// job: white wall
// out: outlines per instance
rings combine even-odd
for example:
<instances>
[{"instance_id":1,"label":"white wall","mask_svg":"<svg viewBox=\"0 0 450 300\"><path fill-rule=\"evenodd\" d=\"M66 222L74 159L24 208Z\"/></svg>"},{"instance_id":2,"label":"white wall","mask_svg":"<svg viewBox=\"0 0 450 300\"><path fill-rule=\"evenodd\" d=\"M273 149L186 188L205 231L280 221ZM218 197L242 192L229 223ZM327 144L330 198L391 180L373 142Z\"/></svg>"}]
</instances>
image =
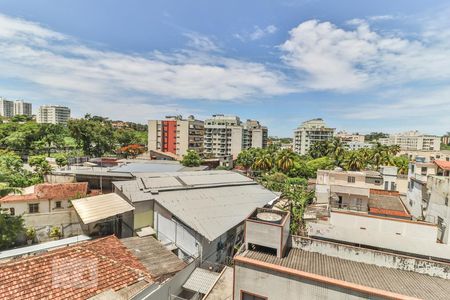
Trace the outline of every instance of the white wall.
<instances>
[{"instance_id":1,"label":"white wall","mask_svg":"<svg viewBox=\"0 0 450 300\"><path fill-rule=\"evenodd\" d=\"M309 222L307 225L308 235L312 237L316 237L348 242L409 253L441 258L450 259L450 246L446 244L440 244L436 242L438 232L438 228L433 225L427 225L416 222L408 222L400 220L375 217L370 216L335 212L331 211L330 215L329 222Z\"/></svg>"}]
</instances>

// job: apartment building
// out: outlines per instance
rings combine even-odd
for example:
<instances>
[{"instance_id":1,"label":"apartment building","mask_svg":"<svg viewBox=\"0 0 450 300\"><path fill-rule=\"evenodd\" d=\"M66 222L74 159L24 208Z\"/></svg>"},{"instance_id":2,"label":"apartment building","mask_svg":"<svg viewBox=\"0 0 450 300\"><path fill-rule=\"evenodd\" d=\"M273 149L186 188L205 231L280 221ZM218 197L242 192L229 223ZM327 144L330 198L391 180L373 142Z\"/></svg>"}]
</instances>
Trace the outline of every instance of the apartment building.
<instances>
[{"instance_id":1,"label":"apartment building","mask_svg":"<svg viewBox=\"0 0 450 300\"><path fill-rule=\"evenodd\" d=\"M267 147L268 133L267 127L263 126L256 120L248 120L244 123L236 116L213 115L212 118L205 120L205 154L214 157L233 156L235 159L241 151L250 148L263 148Z\"/></svg>"},{"instance_id":2,"label":"apartment building","mask_svg":"<svg viewBox=\"0 0 450 300\"><path fill-rule=\"evenodd\" d=\"M320 118L304 121L294 132L294 140L293 144L294 152L298 153L302 155L306 155L312 145L316 142L331 140L334 136L335 128L331 128L327 127L326 123Z\"/></svg>"},{"instance_id":3,"label":"apartment building","mask_svg":"<svg viewBox=\"0 0 450 300\"><path fill-rule=\"evenodd\" d=\"M183 119L182 116L167 116L165 120L150 120L148 123L148 151L156 151L169 152L176 155L180 158L187 153L188 150L193 150L201 154L203 153L204 141L204 122L196 119L194 116L190 116L186 119Z\"/></svg>"},{"instance_id":4,"label":"apartment building","mask_svg":"<svg viewBox=\"0 0 450 300\"><path fill-rule=\"evenodd\" d=\"M435 262L415 257L395 254L387 252L305 237L289 235L289 216L286 212L258 208L245 222L245 246L234 258L234 273L229 284L234 299L248 300L283 299L437 299L449 297L446 293L450 292L448 263Z\"/></svg>"},{"instance_id":5,"label":"apartment building","mask_svg":"<svg viewBox=\"0 0 450 300\"><path fill-rule=\"evenodd\" d=\"M350 142L361 142L361 143L365 142L365 136L358 133L349 133L345 131L338 131L340 132L336 133L336 137L340 139L341 141L345 143Z\"/></svg>"},{"instance_id":6,"label":"apartment building","mask_svg":"<svg viewBox=\"0 0 450 300\"><path fill-rule=\"evenodd\" d=\"M14 103L14 115L22 115L31 116L32 114L32 104L30 103L25 102L22 100L16 100Z\"/></svg>"},{"instance_id":7,"label":"apartment building","mask_svg":"<svg viewBox=\"0 0 450 300\"><path fill-rule=\"evenodd\" d=\"M379 141L382 145L392 146L390 145L399 145L402 150L416 150L435 151L440 149L440 143L441 141L439 136L423 134L417 131L407 131L409 132L388 135L390 136L386 138L380 138Z\"/></svg>"},{"instance_id":8,"label":"apartment building","mask_svg":"<svg viewBox=\"0 0 450 300\"><path fill-rule=\"evenodd\" d=\"M9 100L3 99L5 98L0 98L0 116L5 117L13 117L14 115L14 102Z\"/></svg>"},{"instance_id":9,"label":"apartment building","mask_svg":"<svg viewBox=\"0 0 450 300\"><path fill-rule=\"evenodd\" d=\"M38 124L39 123L60 124L65 124L69 121L71 111L68 107L55 105L44 105L39 107L39 108L36 120Z\"/></svg>"}]
</instances>

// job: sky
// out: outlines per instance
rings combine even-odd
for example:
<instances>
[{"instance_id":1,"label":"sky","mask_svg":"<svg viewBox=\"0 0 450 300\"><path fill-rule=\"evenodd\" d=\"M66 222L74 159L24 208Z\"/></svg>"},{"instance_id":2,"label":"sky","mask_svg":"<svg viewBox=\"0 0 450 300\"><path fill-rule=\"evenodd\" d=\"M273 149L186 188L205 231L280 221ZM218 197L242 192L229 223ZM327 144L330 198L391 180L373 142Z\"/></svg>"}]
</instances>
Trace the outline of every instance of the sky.
<instances>
[{"instance_id":1,"label":"sky","mask_svg":"<svg viewBox=\"0 0 450 300\"><path fill-rule=\"evenodd\" d=\"M88 113L113 119L145 123L149 119L160 119L168 115L193 115L203 120L214 114L238 115L243 119L256 119L269 128L269 134L288 138L302 121L320 117L331 127L352 132L366 133L376 131L393 133L412 130L441 135L450 130L450 4L446 1L382 0L378 1L344 0L337 1L303 0L189 1L151 0L76 0L0 0L0 96L10 99L23 99L33 103L35 111L42 104L68 105L72 110L72 115L76 118Z\"/></svg>"}]
</instances>

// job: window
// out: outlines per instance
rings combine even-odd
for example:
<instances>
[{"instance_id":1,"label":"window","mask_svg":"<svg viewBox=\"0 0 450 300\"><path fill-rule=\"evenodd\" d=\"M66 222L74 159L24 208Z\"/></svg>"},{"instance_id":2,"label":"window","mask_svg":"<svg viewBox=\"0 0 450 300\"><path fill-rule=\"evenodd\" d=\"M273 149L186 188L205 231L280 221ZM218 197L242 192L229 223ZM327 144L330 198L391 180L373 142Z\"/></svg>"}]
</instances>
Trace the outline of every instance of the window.
<instances>
[{"instance_id":1,"label":"window","mask_svg":"<svg viewBox=\"0 0 450 300\"><path fill-rule=\"evenodd\" d=\"M29 204L29 213L38 213L39 211L39 204L37 203L32 203L34 204Z\"/></svg>"},{"instance_id":2,"label":"window","mask_svg":"<svg viewBox=\"0 0 450 300\"><path fill-rule=\"evenodd\" d=\"M56 201L55 204L55 208L62 208L61 201Z\"/></svg>"},{"instance_id":3,"label":"window","mask_svg":"<svg viewBox=\"0 0 450 300\"><path fill-rule=\"evenodd\" d=\"M15 208L11 208L9 209L10 211L10 215L13 216L15 215Z\"/></svg>"},{"instance_id":4,"label":"window","mask_svg":"<svg viewBox=\"0 0 450 300\"><path fill-rule=\"evenodd\" d=\"M427 167L422 167L421 170L421 175L427 175Z\"/></svg>"},{"instance_id":5,"label":"window","mask_svg":"<svg viewBox=\"0 0 450 300\"><path fill-rule=\"evenodd\" d=\"M445 205L448 206L449 199L448 195L445 199Z\"/></svg>"},{"instance_id":6,"label":"window","mask_svg":"<svg viewBox=\"0 0 450 300\"><path fill-rule=\"evenodd\" d=\"M243 291L241 291L241 300L267 300L267 297L263 297L255 294Z\"/></svg>"},{"instance_id":7,"label":"window","mask_svg":"<svg viewBox=\"0 0 450 300\"><path fill-rule=\"evenodd\" d=\"M355 183L355 177L351 176L348 176L348 182L351 183Z\"/></svg>"}]
</instances>

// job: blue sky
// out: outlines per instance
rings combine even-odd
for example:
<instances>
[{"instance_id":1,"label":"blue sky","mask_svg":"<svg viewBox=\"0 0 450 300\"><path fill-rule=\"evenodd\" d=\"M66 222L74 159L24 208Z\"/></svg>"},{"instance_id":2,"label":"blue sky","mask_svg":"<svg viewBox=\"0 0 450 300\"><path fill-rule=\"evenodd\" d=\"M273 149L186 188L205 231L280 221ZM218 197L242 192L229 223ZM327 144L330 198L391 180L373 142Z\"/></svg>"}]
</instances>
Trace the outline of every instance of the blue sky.
<instances>
[{"instance_id":1,"label":"blue sky","mask_svg":"<svg viewBox=\"0 0 450 300\"><path fill-rule=\"evenodd\" d=\"M395 132L416 129L427 133L442 134L450 130L450 8L446 1L322 1L317 0L245 1L118 1L112 0L42 1L1 0L0 6L0 96L13 99L20 98L33 102L36 107L41 104L59 104L71 106L74 117L88 113L102 115L112 118L139 122L175 114L193 114L202 119L216 113L239 115L242 119L253 118L268 126L271 135L291 136L293 129L306 119L323 117L329 125L341 130L360 132L380 131Z\"/></svg>"}]
</instances>

